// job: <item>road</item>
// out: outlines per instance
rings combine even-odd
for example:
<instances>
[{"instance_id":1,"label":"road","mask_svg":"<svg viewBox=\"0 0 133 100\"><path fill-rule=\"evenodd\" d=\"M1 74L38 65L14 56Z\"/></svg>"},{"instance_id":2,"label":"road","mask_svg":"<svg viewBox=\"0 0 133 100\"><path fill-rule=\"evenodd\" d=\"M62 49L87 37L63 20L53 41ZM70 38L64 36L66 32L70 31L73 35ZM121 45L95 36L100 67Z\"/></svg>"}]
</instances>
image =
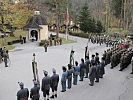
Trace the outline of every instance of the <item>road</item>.
<instances>
[{"instance_id":1,"label":"road","mask_svg":"<svg viewBox=\"0 0 133 100\"><path fill-rule=\"evenodd\" d=\"M75 52L75 60L79 61L80 63L80 59L84 57L84 53L85 47L87 44L87 39L77 37L69 36L70 39L73 39L77 41L76 43L69 44L58 46L49 47L47 53L45 52L43 47L39 47L38 48L37 43L32 43L28 42L27 44L19 45L21 44L14 45L16 46L15 50L11 51L10 54L10 67L6 68L5 68L3 62L0 66L0 100L16 100L16 94L19 89L18 81L19 83L19 81L23 82L28 89L32 88L33 86L33 81L32 83L33 76L32 71L31 62L33 58L32 56L34 52L36 55L36 60L38 64L39 76L40 80L43 78L44 74L43 75L43 70L47 70L49 73L49 75L52 75L52 68L55 68L61 77L62 70L62 66L67 65L69 62L69 57L72 46ZM101 78L99 83L94 83L96 84L92 87L89 86L89 79L85 79L84 82L78 82L78 86L72 86L72 89L68 90L64 93L61 93L61 85L59 84L58 94L58 98L54 100L133 100L133 94L132 96L133 88L133 75L129 74L131 70L131 66L130 66L122 72L119 72L119 66L113 69L110 69L110 65L109 65L104 69L106 69L106 73L103 79L102 80ZM97 51L100 55L108 48L103 45L89 43L89 48L90 54L95 54ZM41 94L41 99L39 100L43 100L42 92L40 92ZM62 38L65 35L61 35Z\"/></svg>"}]
</instances>

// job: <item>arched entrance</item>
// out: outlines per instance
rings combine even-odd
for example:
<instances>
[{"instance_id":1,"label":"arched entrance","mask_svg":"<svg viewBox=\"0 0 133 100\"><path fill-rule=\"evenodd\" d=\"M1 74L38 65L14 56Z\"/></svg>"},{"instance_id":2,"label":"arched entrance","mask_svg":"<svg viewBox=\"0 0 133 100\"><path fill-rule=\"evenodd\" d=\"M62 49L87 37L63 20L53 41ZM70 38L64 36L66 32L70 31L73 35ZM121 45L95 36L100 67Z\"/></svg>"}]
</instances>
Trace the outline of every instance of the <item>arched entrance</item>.
<instances>
[{"instance_id":1,"label":"arched entrance","mask_svg":"<svg viewBox=\"0 0 133 100\"><path fill-rule=\"evenodd\" d=\"M30 32L30 36L33 40L38 41L38 31L37 30L33 30Z\"/></svg>"}]
</instances>

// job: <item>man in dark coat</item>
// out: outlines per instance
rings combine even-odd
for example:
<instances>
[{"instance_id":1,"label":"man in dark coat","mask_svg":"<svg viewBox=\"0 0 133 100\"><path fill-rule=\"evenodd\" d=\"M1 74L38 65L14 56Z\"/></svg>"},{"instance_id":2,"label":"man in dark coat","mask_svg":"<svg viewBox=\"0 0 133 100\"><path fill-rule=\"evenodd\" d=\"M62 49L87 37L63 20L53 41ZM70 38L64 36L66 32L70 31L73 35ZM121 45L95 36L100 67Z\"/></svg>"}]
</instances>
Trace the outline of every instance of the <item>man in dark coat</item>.
<instances>
[{"instance_id":1,"label":"man in dark coat","mask_svg":"<svg viewBox=\"0 0 133 100\"><path fill-rule=\"evenodd\" d=\"M96 53L95 62L96 66L99 61L99 55L100 54Z\"/></svg>"},{"instance_id":2,"label":"man in dark coat","mask_svg":"<svg viewBox=\"0 0 133 100\"><path fill-rule=\"evenodd\" d=\"M94 85L94 81L96 77L96 68L95 63L92 63L92 65L90 69L89 75L90 83L89 85L92 86Z\"/></svg>"},{"instance_id":3,"label":"man in dark coat","mask_svg":"<svg viewBox=\"0 0 133 100\"><path fill-rule=\"evenodd\" d=\"M92 58L90 63L91 65L89 66L92 66L93 62L95 65L95 55L92 55Z\"/></svg>"},{"instance_id":4,"label":"man in dark coat","mask_svg":"<svg viewBox=\"0 0 133 100\"><path fill-rule=\"evenodd\" d=\"M24 88L24 84L21 82L19 82L20 88L20 89L17 93L17 100L28 100L29 94L29 92L27 88Z\"/></svg>"},{"instance_id":5,"label":"man in dark coat","mask_svg":"<svg viewBox=\"0 0 133 100\"><path fill-rule=\"evenodd\" d=\"M86 65L85 65L83 57L81 60L80 69L80 80L78 81L83 81L85 70Z\"/></svg>"},{"instance_id":6,"label":"man in dark coat","mask_svg":"<svg viewBox=\"0 0 133 100\"><path fill-rule=\"evenodd\" d=\"M100 70L100 61L98 61L96 67L96 81L94 82L99 82Z\"/></svg>"},{"instance_id":7,"label":"man in dark coat","mask_svg":"<svg viewBox=\"0 0 133 100\"><path fill-rule=\"evenodd\" d=\"M34 81L34 86L35 87L31 88L30 95L31 100L39 100L40 96L39 91L40 91L40 87L38 82L36 81Z\"/></svg>"},{"instance_id":8,"label":"man in dark coat","mask_svg":"<svg viewBox=\"0 0 133 100\"><path fill-rule=\"evenodd\" d=\"M51 83L50 83L52 91L52 96L50 98L58 97L57 96L57 91L59 80L59 76L60 75L56 74L56 71L53 67L53 75L51 77Z\"/></svg>"},{"instance_id":9,"label":"man in dark coat","mask_svg":"<svg viewBox=\"0 0 133 100\"><path fill-rule=\"evenodd\" d=\"M46 76L42 79L42 85L41 89L43 93L44 99L45 100L46 100L46 94L47 96L47 100L49 100L49 94L50 86L50 82L51 78L48 76L48 72L46 71L44 71L44 75Z\"/></svg>"},{"instance_id":10,"label":"man in dark coat","mask_svg":"<svg viewBox=\"0 0 133 100\"><path fill-rule=\"evenodd\" d=\"M99 78L103 78L103 76L105 73L105 67L104 69L105 65L105 62L103 57L101 60L100 69Z\"/></svg>"},{"instance_id":11,"label":"man in dark coat","mask_svg":"<svg viewBox=\"0 0 133 100\"><path fill-rule=\"evenodd\" d=\"M88 78L89 69L90 65L90 62L89 57L86 57L85 65L86 64L85 71L86 75L85 78Z\"/></svg>"},{"instance_id":12,"label":"man in dark coat","mask_svg":"<svg viewBox=\"0 0 133 100\"><path fill-rule=\"evenodd\" d=\"M73 69L71 64L68 64L68 71L67 69L68 74L67 78L69 79L67 81L68 87L69 90L72 86L72 77Z\"/></svg>"}]
</instances>

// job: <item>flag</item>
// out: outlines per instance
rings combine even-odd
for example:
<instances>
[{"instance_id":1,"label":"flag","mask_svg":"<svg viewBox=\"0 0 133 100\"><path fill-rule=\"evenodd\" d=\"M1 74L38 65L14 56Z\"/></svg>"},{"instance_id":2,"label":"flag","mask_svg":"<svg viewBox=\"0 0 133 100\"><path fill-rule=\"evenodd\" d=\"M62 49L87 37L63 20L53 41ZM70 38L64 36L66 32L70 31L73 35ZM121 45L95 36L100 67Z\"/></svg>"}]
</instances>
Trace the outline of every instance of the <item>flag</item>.
<instances>
[{"instance_id":1,"label":"flag","mask_svg":"<svg viewBox=\"0 0 133 100\"><path fill-rule=\"evenodd\" d=\"M69 24L69 14L68 9L67 7L66 19L66 26L70 25Z\"/></svg>"}]
</instances>

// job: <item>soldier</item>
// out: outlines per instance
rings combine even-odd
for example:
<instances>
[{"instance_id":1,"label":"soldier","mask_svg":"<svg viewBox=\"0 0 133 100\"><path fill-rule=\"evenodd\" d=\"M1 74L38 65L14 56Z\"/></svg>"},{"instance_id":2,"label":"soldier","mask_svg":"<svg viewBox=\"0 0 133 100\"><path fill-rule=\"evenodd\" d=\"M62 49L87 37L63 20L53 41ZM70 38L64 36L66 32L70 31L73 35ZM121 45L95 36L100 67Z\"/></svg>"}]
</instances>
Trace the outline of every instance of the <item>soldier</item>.
<instances>
[{"instance_id":1,"label":"soldier","mask_svg":"<svg viewBox=\"0 0 133 100\"><path fill-rule=\"evenodd\" d=\"M36 81L34 81L34 87L32 88L30 92L30 96L31 100L39 100L40 96L39 91L40 91L40 87L38 82Z\"/></svg>"},{"instance_id":2,"label":"soldier","mask_svg":"<svg viewBox=\"0 0 133 100\"><path fill-rule=\"evenodd\" d=\"M114 62L115 64L115 54L113 53L111 57L111 67L109 68L113 69L115 65Z\"/></svg>"},{"instance_id":3,"label":"soldier","mask_svg":"<svg viewBox=\"0 0 133 100\"><path fill-rule=\"evenodd\" d=\"M51 77L51 84L52 92L52 96L49 98L53 98L56 97L57 99L57 91L59 80L59 76L60 75L56 74L56 71L53 67L53 75Z\"/></svg>"},{"instance_id":4,"label":"soldier","mask_svg":"<svg viewBox=\"0 0 133 100\"><path fill-rule=\"evenodd\" d=\"M95 62L96 66L99 61L99 55L100 54L96 53Z\"/></svg>"},{"instance_id":5,"label":"soldier","mask_svg":"<svg viewBox=\"0 0 133 100\"><path fill-rule=\"evenodd\" d=\"M92 63L95 63L95 55L92 55L92 59L91 60L90 65L91 67Z\"/></svg>"},{"instance_id":6,"label":"soldier","mask_svg":"<svg viewBox=\"0 0 133 100\"><path fill-rule=\"evenodd\" d=\"M17 93L17 100L28 100L29 94L29 92L27 88L24 88L24 84L22 82L18 82L20 86L20 89Z\"/></svg>"},{"instance_id":7,"label":"soldier","mask_svg":"<svg viewBox=\"0 0 133 100\"><path fill-rule=\"evenodd\" d=\"M85 70L86 65L85 65L83 57L81 60L80 69L80 80L78 81L83 81Z\"/></svg>"},{"instance_id":8,"label":"soldier","mask_svg":"<svg viewBox=\"0 0 133 100\"><path fill-rule=\"evenodd\" d=\"M105 62L103 57L101 60L101 61L100 67L99 78L103 78L103 76L105 73L105 67L104 69L105 65Z\"/></svg>"},{"instance_id":9,"label":"soldier","mask_svg":"<svg viewBox=\"0 0 133 100\"><path fill-rule=\"evenodd\" d=\"M89 68L90 66L90 62L89 57L86 57L85 65L86 64L85 70L86 74L85 78L88 78Z\"/></svg>"},{"instance_id":10,"label":"soldier","mask_svg":"<svg viewBox=\"0 0 133 100\"><path fill-rule=\"evenodd\" d=\"M68 89L70 89L72 85L72 76L73 70L72 65L68 64L68 69L67 74L68 72L67 79L68 77L67 83L68 81L67 85L68 83Z\"/></svg>"},{"instance_id":11,"label":"soldier","mask_svg":"<svg viewBox=\"0 0 133 100\"><path fill-rule=\"evenodd\" d=\"M99 76L100 72L100 61L98 61L96 67L96 81L94 82L99 82L99 78L100 74Z\"/></svg>"},{"instance_id":12,"label":"soldier","mask_svg":"<svg viewBox=\"0 0 133 100\"><path fill-rule=\"evenodd\" d=\"M3 60L4 58L5 67L8 67L7 62L8 64L9 54L8 56L8 51L7 51L3 53Z\"/></svg>"},{"instance_id":13,"label":"soldier","mask_svg":"<svg viewBox=\"0 0 133 100\"><path fill-rule=\"evenodd\" d=\"M62 69L63 71L61 80L62 90L61 92L65 92L66 90L66 82L68 74L66 70L67 70L66 67L63 66Z\"/></svg>"},{"instance_id":14,"label":"soldier","mask_svg":"<svg viewBox=\"0 0 133 100\"><path fill-rule=\"evenodd\" d=\"M125 65L124 64L125 60L124 62L125 57L124 59L124 54L122 54L120 61L120 70L118 71L122 71L123 70Z\"/></svg>"},{"instance_id":15,"label":"soldier","mask_svg":"<svg viewBox=\"0 0 133 100\"><path fill-rule=\"evenodd\" d=\"M133 58L132 56L131 64L132 68L132 72L129 74L133 74Z\"/></svg>"},{"instance_id":16,"label":"soldier","mask_svg":"<svg viewBox=\"0 0 133 100\"><path fill-rule=\"evenodd\" d=\"M49 78L48 73L49 72L45 71L44 72L45 77L42 79L42 85L41 89L43 93L44 99L45 100L46 100L46 94L47 96L47 100L49 100L49 96L50 84L50 76Z\"/></svg>"},{"instance_id":17,"label":"soldier","mask_svg":"<svg viewBox=\"0 0 133 100\"><path fill-rule=\"evenodd\" d=\"M92 86L94 85L94 82L96 74L96 70L95 63L92 63L92 65L90 69L89 75L90 83L89 85Z\"/></svg>"},{"instance_id":18,"label":"soldier","mask_svg":"<svg viewBox=\"0 0 133 100\"><path fill-rule=\"evenodd\" d=\"M76 60L75 63L73 75L73 84L76 85L77 85L77 82L80 69L80 66L78 66L78 62Z\"/></svg>"}]
</instances>

